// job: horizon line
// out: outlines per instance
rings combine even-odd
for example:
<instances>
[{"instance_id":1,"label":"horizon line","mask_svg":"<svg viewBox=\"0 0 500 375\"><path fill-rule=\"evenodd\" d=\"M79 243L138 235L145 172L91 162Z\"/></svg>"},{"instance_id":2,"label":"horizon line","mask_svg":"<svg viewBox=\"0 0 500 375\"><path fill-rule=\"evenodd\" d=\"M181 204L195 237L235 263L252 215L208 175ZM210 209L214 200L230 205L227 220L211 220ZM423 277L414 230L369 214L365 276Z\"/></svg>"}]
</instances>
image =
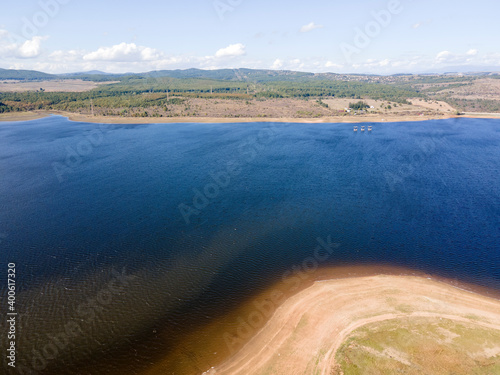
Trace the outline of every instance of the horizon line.
<instances>
[{"instance_id":1,"label":"horizon line","mask_svg":"<svg viewBox=\"0 0 500 375\"><path fill-rule=\"evenodd\" d=\"M205 69L192 67L188 68L166 69L162 69L137 72L127 72L121 73L104 71L95 69L87 71L78 71L63 73L50 73L42 70L28 69L20 69L4 68L0 67L0 70L13 71L19 72L22 71L26 71L37 72L45 74L57 76L64 75L83 74L100 75L98 74L121 75L140 75L154 72L169 71L185 71L194 70L207 72L211 72L227 70L231 71L242 70L262 71L273 72L284 72L303 73L317 75L325 75L329 74L340 75L365 76L387 76L385 77L401 75L424 75L471 74L500 74L500 67L497 68L498 70L487 69L483 70L475 70L459 71L455 70L445 71L441 73L429 71L427 72L403 72L386 74L380 73L360 73L362 72L340 73L331 71L327 72L314 72L297 70L283 69L255 68L248 68L246 67L232 68Z\"/></svg>"}]
</instances>

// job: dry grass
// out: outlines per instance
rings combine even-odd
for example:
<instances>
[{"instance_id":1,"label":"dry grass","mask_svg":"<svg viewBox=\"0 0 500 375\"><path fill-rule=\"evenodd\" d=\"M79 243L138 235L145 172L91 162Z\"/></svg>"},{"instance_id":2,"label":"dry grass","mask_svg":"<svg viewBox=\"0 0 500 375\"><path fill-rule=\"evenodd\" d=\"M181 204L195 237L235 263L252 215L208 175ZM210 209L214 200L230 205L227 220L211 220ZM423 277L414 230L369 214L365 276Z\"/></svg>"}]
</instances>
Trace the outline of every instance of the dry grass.
<instances>
[{"instance_id":1,"label":"dry grass","mask_svg":"<svg viewBox=\"0 0 500 375\"><path fill-rule=\"evenodd\" d=\"M336 353L336 360L339 365L336 370L337 374L384 374L403 373L411 375L425 374L434 375L449 373L465 375L469 374L486 375L500 373L500 331L488 329L475 324L458 322L446 319L414 318L416 319L396 319L370 324L360 328L350 334Z\"/></svg>"},{"instance_id":2,"label":"dry grass","mask_svg":"<svg viewBox=\"0 0 500 375\"><path fill-rule=\"evenodd\" d=\"M413 105L417 107L419 107L438 112L450 114L451 113L455 113L456 111L457 110L447 103L442 101L432 100L425 100L417 98L415 98L410 100Z\"/></svg>"},{"instance_id":3,"label":"dry grass","mask_svg":"<svg viewBox=\"0 0 500 375\"><path fill-rule=\"evenodd\" d=\"M409 116L446 116L456 113L454 109L445 103L439 102L435 106L428 103L418 101L413 105L405 105L388 101L372 100L363 100L373 107L361 112L352 111L348 113L345 109L349 107L349 103L358 101L351 99L325 98L321 101L329 107L322 105L315 99L306 100L294 98L272 99L216 99L194 98L181 98L183 103L170 104L166 106L141 109L115 108L117 109L95 108L95 114L99 116L125 117L146 116L144 117L164 118L164 117L181 119L186 117L197 118L221 118L242 119L255 118L259 119L274 118L318 119L331 118L356 118L360 116L402 117ZM90 109L79 114L90 115Z\"/></svg>"},{"instance_id":4,"label":"dry grass","mask_svg":"<svg viewBox=\"0 0 500 375\"><path fill-rule=\"evenodd\" d=\"M5 81L0 81L0 92L15 92L38 91L42 88L45 92L82 92L89 91L103 84L109 84L117 82L95 82L79 80L59 80L37 81L26 81L7 80Z\"/></svg>"},{"instance_id":5,"label":"dry grass","mask_svg":"<svg viewBox=\"0 0 500 375\"><path fill-rule=\"evenodd\" d=\"M476 99L495 100L500 100L500 79L484 78L486 79L479 79L472 82L472 84L460 87L444 90L439 93L449 94L452 98L478 100Z\"/></svg>"}]
</instances>

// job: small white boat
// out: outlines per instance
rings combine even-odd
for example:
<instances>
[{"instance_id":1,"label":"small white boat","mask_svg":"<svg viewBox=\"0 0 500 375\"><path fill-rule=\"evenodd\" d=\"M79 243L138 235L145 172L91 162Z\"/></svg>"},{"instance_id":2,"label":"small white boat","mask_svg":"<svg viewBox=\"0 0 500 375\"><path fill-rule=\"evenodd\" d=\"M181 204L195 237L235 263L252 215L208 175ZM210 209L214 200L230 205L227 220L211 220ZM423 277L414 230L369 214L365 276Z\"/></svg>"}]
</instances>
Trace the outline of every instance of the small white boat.
<instances>
[{"instance_id":1,"label":"small white boat","mask_svg":"<svg viewBox=\"0 0 500 375\"><path fill-rule=\"evenodd\" d=\"M365 127L363 125L361 128L362 133L363 132L365 131Z\"/></svg>"},{"instance_id":2,"label":"small white boat","mask_svg":"<svg viewBox=\"0 0 500 375\"><path fill-rule=\"evenodd\" d=\"M372 126L368 126L368 131L372 131Z\"/></svg>"},{"instance_id":3,"label":"small white boat","mask_svg":"<svg viewBox=\"0 0 500 375\"><path fill-rule=\"evenodd\" d=\"M357 132L358 131L358 127L356 125L353 130L355 131L353 132Z\"/></svg>"}]
</instances>

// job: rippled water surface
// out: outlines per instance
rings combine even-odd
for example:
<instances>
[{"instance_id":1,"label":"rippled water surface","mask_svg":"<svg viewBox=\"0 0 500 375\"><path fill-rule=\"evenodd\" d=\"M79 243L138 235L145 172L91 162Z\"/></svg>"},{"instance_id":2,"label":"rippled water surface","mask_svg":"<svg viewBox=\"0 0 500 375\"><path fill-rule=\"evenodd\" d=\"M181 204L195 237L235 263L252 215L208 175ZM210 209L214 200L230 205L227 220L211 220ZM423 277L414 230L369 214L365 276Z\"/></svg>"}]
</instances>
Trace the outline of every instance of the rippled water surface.
<instances>
[{"instance_id":1,"label":"rippled water surface","mask_svg":"<svg viewBox=\"0 0 500 375\"><path fill-rule=\"evenodd\" d=\"M357 133L351 124L187 124L103 125L71 122L56 116L35 121L0 124L0 264L15 263L17 271L19 323L18 362L25 373L76 374L139 373L174 348L182 334L213 321L296 268L383 263L401 266L500 290L500 120L457 119L407 123L359 124ZM340 244L326 259L312 260L318 238ZM206 370L197 365L196 354L185 349L182 360L191 362L193 371Z\"/></svg>"}]
</instances>

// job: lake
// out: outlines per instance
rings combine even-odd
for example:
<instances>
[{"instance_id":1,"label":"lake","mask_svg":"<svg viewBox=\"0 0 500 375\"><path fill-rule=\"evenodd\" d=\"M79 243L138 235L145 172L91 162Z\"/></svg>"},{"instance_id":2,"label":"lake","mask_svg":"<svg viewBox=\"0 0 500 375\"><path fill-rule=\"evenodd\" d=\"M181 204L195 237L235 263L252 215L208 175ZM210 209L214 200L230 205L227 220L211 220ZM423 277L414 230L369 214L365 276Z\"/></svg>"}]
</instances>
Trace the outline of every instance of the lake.
<instances>
[{"instance_id":1,"label":"lake","mask_svg":"<svg viewBox=\"0 0 500 375\"><path fill-rule=\"evenodd\" d=\"M169 124L129 125L76 123L58 115L34 121L0 123L0 259L6 276L8 263L16 264L18 373L65 374L92 374L139 373L172 351L182 352L177 361L190 371L204 371L206 362L193 348L178 349L187 332L193 335L282 279L321 268L383 265L400 267L500 292L500 120L466 118L399 123L325 124L253 123L237 124ZM6 282L0 286L5 297ZM315 251L323 243L322 254ZM2 304L3 317L8 306Z\"/></svg>"}]
</instances>

